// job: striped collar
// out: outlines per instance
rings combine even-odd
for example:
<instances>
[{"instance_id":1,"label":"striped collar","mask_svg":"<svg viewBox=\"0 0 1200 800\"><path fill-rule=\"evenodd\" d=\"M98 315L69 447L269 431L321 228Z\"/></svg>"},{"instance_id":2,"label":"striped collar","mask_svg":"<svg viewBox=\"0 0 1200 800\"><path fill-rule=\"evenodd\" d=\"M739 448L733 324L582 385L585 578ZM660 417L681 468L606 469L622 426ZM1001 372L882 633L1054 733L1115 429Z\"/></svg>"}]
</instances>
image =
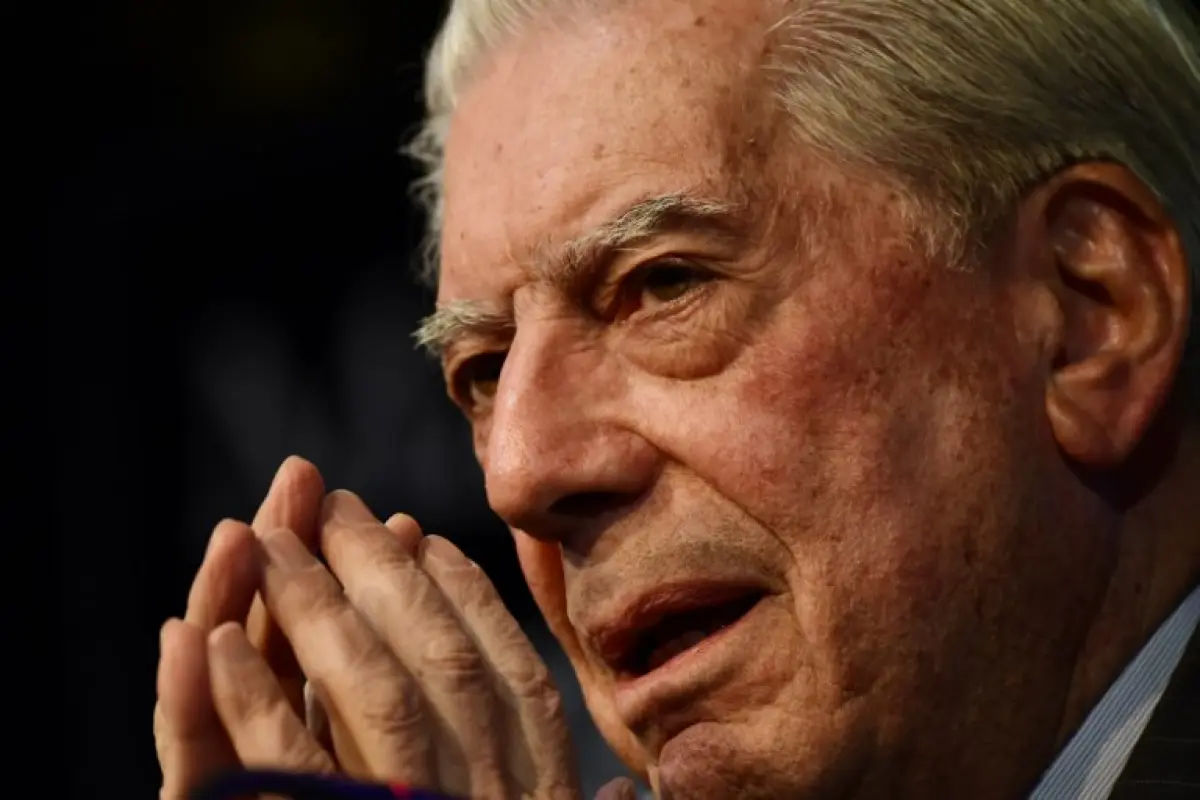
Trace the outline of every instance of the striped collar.
<instances>
[{"instance_id":1,"label":"striped collar","mask_svg":"<svg viewBox=\"0 0 1200 800\"><path fill-rule=\"evenodd\" d=\"M1200 587L1196 587L1151 638L1089 714L1080 728L1043 776L1029 800L1102 800L1109 797L1136 744L1142 735L1200 621Z\"/></svg>"}]
</instances>

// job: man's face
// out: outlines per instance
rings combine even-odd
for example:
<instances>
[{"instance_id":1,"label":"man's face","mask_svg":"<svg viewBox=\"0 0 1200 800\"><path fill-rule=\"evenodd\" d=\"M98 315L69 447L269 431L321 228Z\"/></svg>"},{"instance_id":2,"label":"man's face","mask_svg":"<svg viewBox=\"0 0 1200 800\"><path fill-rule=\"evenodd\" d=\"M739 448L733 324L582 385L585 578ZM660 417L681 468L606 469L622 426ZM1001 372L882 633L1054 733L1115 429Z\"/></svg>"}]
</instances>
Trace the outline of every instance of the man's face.
<instances>
[{"instance_id":1,"label":"man's face","mask_svg":"<svg viewBox=\"0 0 1200 800\"><path fill-rule=\"evenodd\" d=\"M475 324L446 352L447 379L470 417L492 507L511 525L531 589L573 662L596 720L616 750L672 797L898 794L956 797L955 785L1005 797L1035 776L1010 774L1013 764L1040 763L1051 753L1094 585L1062 576L1093 573L1102 547L1066 518L1086 515L1071 495L1054 492L1065 473L1043 419L1045 376L1040 352L1021 335L1012 289L1020 275L1004 263L959 270L920 254L885 183L835 167L791 142L758 70L769 19L746 4L645 1L581 23L535 29L502 49L476 75L454 118L447 151L445 227L439 305L470 306Z\"/></svg>"}]
</instances>

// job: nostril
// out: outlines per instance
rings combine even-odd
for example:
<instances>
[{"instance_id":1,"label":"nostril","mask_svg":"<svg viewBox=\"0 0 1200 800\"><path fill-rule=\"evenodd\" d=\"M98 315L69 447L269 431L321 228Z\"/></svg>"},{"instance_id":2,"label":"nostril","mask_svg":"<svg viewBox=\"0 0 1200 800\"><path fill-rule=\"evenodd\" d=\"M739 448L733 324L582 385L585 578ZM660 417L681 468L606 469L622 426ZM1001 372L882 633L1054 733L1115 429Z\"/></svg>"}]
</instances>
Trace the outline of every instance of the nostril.
<instances>
[{"instance_id":1,"label":"nostril","mask_svg":"<svg viewBox=\"0 0 1200 800\"><path fill-rule=\"evenodd\" d=\"M595 491L575 493L561 498L553 503L549 509L550 513L556 516L578 518L592 518L611 511L629 502L630 498L623 493Z\"/></svg>"}]
</instances>

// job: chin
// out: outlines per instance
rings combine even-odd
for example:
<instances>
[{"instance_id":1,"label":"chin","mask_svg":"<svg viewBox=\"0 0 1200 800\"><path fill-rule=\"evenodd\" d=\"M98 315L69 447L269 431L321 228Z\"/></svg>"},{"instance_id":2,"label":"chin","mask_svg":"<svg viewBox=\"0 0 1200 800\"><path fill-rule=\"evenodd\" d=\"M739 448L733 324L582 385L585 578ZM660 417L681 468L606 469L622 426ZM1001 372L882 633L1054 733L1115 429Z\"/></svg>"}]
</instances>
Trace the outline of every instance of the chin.
<instances>
[{"instance_id":1,"label":"chin","mask_svg":"<svg viewBox=\"0 0 1200 800\"><path fill-rule=\"evenodd\" d=\"M779 800L826 800L853 796L861 766L847 759L853 748L838 746L831 747L832 758L799 751L795 744L803 737L796 731L794 737L745 726L712 722L693 725L675 736L663 746L656 764L650 768L650 780L658 796L666 800Z\"/></svg>"}]
</instances>

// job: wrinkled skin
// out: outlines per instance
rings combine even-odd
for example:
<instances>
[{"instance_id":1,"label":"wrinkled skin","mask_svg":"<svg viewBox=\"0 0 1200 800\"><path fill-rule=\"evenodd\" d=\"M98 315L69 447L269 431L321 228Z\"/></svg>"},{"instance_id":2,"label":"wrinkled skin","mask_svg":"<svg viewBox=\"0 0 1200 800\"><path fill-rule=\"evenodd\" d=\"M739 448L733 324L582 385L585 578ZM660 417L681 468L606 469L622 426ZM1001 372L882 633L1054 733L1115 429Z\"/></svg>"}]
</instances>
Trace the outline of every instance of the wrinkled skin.
<instances>
[{"instance_id":1,"label":"wrinkled skin","mask_svg":"<svg viewBox=\"0 0 1200 800\"><path fill-rule=\"evenodd\" d=\"M398 514L381 523L350 491L325 494L321 477L313 465L295 456L282 464L251 526L231 519L218 524L190 592L185 617L163 625L154 736L163 773L162 800L181 800L209 780L241 765L313 773L341 773L483 799L521 797L567 800L580 796L561 703L545 667L485 575L447 540L424 535L411 518ZM623 800L634 788L627 779L617 779L602 789L596 800Z\"/></svg>"},{"instance_id":2,"label":"wrinkled skin","mask_svg":"<svg viewBox=\"0 0 1200 800\"><path fill-rule=\"evenodd\" d=\"M455 114L447 147L439 314L470 306L476 326L443 343L448 387L469 418L491 505L510 525L530 588L577 671L591 711L612 747L665 798L1014 797L1026 792L1113 678L1200 577L1200 449L1187 398L1173 388L1187 331L1189 278L1175 223L1132 172L1116 164L1076 164L1028 191L981 258L960 264L916 246L926 227L883 175L811 152L791 138L759 70L774 15L766 2L644 0L525 31L477 68ZM222 523L196 580L185 619L165 626L155 725L166 798L179 798L206 775L240 762L408 780L483 797L575 797L561 713L542 666L480 571L404 516L381 523L351 494L325 492L313 466L288 461L253 525ZM603 654L596 637L654 590L695 581L751 585L763 599L735 625L652 680L631 681ZM677 213L624 221L642 235L607 252L590 233L652 197ZM312 730L297 693L307 675L331 730ZM281 541L291 545L291 559L272 558Z\"/></svg>"},{"instance_id":3,"label":"wrinkled skin","mask_svg":"<svg viewBox=\"0 0 1200 800\"><path fill-rule=\"evenodd\" d=\"M446 354L447 378L472 421L491 506L511 525L529 584L580 676L591 709L609 741L661 791L674 797L1013 796L1028 788L1143 635L1196 580L1195 546L1155 599L1143 592L1149 562L1105 499L1080 478L1079 465L1112 467L1133 448L1167 395L1185 332L1187 272L1170 222L1127 171L1085 166L1032 193L986 262L962 268L922 254L886 182L866 171L834 167L789 141L757 70L771 16L749 4L661 1L526 33L485 64L460 101L447 146L446 207L439 305L473 301L511 312L516 335L478 332L453 343ZM751 576L771 594L737 630L737 653L708 659L676 693L634 704L587 640L588 629L631 598L671 580ZM719 234L701 224L651 237L592 268L558 261L555 250L645 199L674 192L736 206L738 214ZM1140 271L1121 279L1170 282L1163 303L1096 308L1064 289L1056 276L1064 253L1081 266L1113 252ZM1101 404L1096 384L1068 371L1110 345L1100 321L1162 328L1152 351L1127 356L1137 367ZM1092 193L1100 184L1143 203L1152 224L1140 227ZM701 276L639 278L680 257ZM507 351L501 372L485 356Z\"/></svg>"}]
</instances>

